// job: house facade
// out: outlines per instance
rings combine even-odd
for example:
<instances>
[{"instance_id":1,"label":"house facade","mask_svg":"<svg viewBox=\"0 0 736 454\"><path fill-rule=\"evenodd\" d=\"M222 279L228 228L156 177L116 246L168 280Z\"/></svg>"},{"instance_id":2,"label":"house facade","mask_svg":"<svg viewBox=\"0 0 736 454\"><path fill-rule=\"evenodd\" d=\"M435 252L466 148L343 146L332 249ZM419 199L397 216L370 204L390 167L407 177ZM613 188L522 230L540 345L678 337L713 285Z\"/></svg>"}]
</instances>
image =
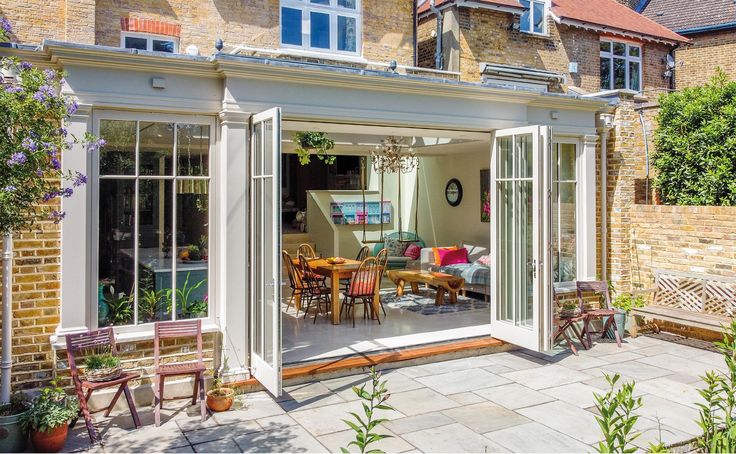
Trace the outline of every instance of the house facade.
<instances>
[{"instance_id":1,"label":"house facade","mask_svg":"<svg viewBox=\"0 0 736 454\"><path fill-rule=\"evenodd\" d=\"M610 278L623 287L627 284L626 246L629 238L625 207L635 199L635 180L641 172L643 136L636 106L646 100L646 92L667 89L662 59L683 38L611 0L605 13L583 1L530 2L502 1L412 3L408 0L271 0L259 2L101 2L68 0L59 4L0 1L0 12L15 25L14 44L0 47L0 52L67 71L68 91L79 99L80 107L69 126L70 133L92 132L108 140L108 150L92 157L77 149L65 156L63 167L90 175L90 184L62 206L68 217L62 225L43 224L40 231L20 234L16 242L14 297L14 386L32 389L65 372L64 334L114 324L127 368L144 368L143 389L150 382L152 323L162 312L145 307L148 290L173 289L175 308L162 311L172 318L203 318L206 332L205 352L218 367L226 356L230 374L236 379L252 375L278 390L281 366L280 224L274 220L280 213L282 133L308 127L373 134L447 135L461 146L471 141L489 151L477 154L495 179L502 183L498 149L508 143L529 144L534 175L513 177L530 184L529 202L539 207L528 211L529 247L515 263L535 294L508 303L529 310L524 321L508 324L492 308L491 335L530 348L550 347L552 262L543 245L555 241L544 219L551 218L554 205L543 196L559 183L549 172L556 165L544 151L553 146L571 149L572 198L573 278ZM165 351L172 358L191 356L191 344L171 343ZM504 249L496 230L488 233L492 255ZM121 317L109 307L128 300L133 314Z\"/></svg>"}]
</instances>

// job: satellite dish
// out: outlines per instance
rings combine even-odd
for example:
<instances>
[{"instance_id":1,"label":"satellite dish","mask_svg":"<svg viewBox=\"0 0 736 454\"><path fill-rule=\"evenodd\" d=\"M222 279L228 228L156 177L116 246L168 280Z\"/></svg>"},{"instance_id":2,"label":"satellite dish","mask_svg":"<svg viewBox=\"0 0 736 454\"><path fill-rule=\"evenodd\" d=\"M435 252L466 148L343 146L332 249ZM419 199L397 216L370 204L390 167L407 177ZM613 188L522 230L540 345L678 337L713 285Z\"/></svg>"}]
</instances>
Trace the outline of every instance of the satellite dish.
<instances>
[{"instance_id":1,"label":"satellite dish","mask_svg":"<svg viewBox=\"0 0 736 454\"><path fill-rule=\"evenodd\" d=\"M666 57L666 64L668 69L674 69L676 65L676 62L673 56L669 54Z\"/></svg>"}]
</instances>

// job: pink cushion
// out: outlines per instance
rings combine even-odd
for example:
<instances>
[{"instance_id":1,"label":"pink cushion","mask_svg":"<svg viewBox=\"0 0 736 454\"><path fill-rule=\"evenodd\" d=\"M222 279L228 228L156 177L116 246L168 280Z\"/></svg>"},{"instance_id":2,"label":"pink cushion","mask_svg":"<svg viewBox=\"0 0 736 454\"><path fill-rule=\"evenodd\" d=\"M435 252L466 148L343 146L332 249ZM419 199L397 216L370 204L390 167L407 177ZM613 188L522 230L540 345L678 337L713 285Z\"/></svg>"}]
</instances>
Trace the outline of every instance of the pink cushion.
<instances>
[{"instance_id":1,"label":"pink cushion","mask_svg":"<svg viewBox=\"0 0 736 454\"><path fill-rule=\"evenodd\" d=\"M490 266L491 264L491 259L490 255L483 255L485 256L482 256L476 261L480 264L486 266Z\"/></svg>"},{"instance_id":2,"label":"pink cushion","mask_svg":"<svg viewBox=\"0 0 736 454\"><path fill-rule=\"evenodd\" d=\"M413 243L409 245L404 254L405 257L409 257L413 260L418 260L421 254L421 247Z\"/></svg>"},{"instance_id":3,"label":"pink cushion","mask_svg":"<svg viewBox=\"0 0 736 454\"><path fill-rule=\"evenodd\" d=\"M440 250L440 265L445 266L457 264L465 264L469 263L468 256L468 250L464 248L460 248L455 250Z\"/></svg>"}]
</instances>

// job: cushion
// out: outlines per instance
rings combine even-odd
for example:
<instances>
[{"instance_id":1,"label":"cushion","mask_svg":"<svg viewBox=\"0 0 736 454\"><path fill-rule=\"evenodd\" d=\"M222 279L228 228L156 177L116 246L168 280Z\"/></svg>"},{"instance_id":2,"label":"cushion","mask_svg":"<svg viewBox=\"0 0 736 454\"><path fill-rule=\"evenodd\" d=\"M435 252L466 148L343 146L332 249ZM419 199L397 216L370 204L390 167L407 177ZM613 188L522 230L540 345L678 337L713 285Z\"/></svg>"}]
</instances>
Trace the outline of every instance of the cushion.
<instances>
[{"instance_id":1,"label":"cushion","mask_svg":"<svg viewBox=\"0 0 736 454\"><path fill-rule=\"evenodd\" d=\"M440 265L445 266L459 264L465 264L469 263L468 258L468 251L464 248L460 248L460 249L440 251Z\"/></svg>"},{"instance_id":2,"label":"cushion","mask_svg":"<svg viewBox=\"0 0 736 454\"><path fill-rule=\"evenodd\" d=\"M488 266L492 265L491 264L491 259L490 255L484 255L477 259L479 260L475 261L481 265Z\"/></svg>"},{"instance_id":3,"label":"cushion","mask_svg":"<svg viewBox=\"0 0 736 454\"><path fill-rule=\"evenodd\" d=\"M432 249L434 253L434 257L435 261L433 262L437 265L440 265L441 261L440 252L442 250L456 250L459 248L456 246L450 246L452 247L438 248L432 248Z\"/></svg>"},{"instance_id":4,"label":"cushion","mask_svg":"<svg viewBox=\"0 0 736 454\"><path fill-rule=\"evenodd\" d=\"M401 242L398 238L385 237L384 246L387 250L389 256L395 257L399 257L403 256L410 243Z\"/></svg>"},{"instance_id":5,"label":"cushion","mask_svg":"<svg viewBox=\"0 0 736 454\"><path fill-rule=\"evenodd\" d=\"M412 260L416 260L419 259L421 253L421 249L422 248L417 245L412 243L407 248L404 254L404 256L411 258Z\"/></svg>"}]
</instances>

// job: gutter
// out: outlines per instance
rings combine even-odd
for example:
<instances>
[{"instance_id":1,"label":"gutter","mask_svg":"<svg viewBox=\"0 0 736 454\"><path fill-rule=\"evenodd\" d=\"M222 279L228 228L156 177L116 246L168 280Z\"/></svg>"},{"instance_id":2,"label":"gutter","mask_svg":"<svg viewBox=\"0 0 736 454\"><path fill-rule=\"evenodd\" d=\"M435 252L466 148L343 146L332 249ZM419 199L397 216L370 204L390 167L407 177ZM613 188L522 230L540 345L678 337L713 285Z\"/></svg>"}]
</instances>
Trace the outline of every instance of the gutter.
<instances>
[{"instance_id":1,"label":"gutter","mask_svg":"<svg viewBox=\"0 0 736 454\"><path fill-rule=\"evenodd\" d=\"M703 33L708 32L725 30L729 29L736 28L736 22L730 22L728 23L690 28L688 29L676 30L676 33L683 35Z\"/></svg>"}]
</instances>

